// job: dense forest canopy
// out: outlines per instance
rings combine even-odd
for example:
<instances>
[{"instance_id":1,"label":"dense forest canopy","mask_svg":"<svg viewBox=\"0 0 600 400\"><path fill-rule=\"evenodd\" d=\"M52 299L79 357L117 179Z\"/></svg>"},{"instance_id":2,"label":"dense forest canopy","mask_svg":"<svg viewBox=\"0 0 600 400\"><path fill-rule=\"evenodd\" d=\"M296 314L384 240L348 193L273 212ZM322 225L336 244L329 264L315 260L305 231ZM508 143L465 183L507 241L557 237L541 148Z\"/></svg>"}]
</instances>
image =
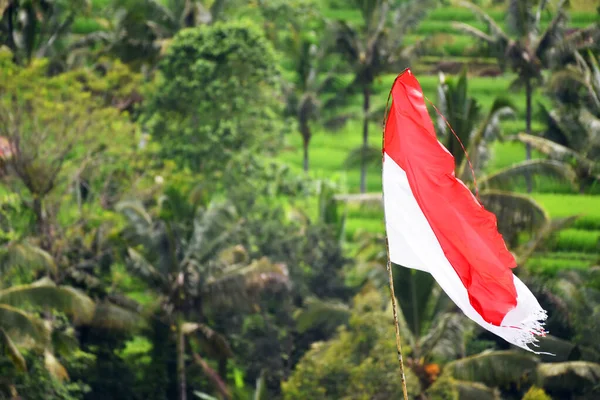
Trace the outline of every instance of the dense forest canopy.
<instances>
[{"instance_id":1,"label":"dense forest canopy","mask_svg":"<svg viewBox=\"0 0 600 400\"><path fill-rule=\"evenodd\" d=\"M402 396L386 270L387 257L381 198L381 126L389 90L397 74L410 66L433 105L429 110L440 141L456 159L456 174L498 218L498 228L520 266L514 272L530 287L550 317L539 350L555 356L522 352L470 322L441 290L430 274L394 265L394 280L410 399L589 399L600 396L600 129L600 5L593 0L0 0L0 399L151 399L394 399Z\"/></svg>"}]
</instances>

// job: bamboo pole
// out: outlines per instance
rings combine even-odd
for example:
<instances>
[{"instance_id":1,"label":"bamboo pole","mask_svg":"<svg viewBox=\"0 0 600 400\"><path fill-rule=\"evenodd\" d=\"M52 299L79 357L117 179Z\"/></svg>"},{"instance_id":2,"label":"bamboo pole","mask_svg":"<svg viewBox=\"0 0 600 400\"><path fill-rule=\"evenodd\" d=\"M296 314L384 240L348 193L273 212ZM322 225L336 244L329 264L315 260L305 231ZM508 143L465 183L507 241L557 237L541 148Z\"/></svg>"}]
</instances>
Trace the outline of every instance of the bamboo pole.
<instances>
[{"instance_id":1,"label":"bamboo pole","mask_svg":"<svg viewBox=\"0 0 600 400\"><path fill-rule=\"evenodd\" d=\"M408 396L402 351L401 338L397 310L397 304L394 287L392 265L389 252L389 244L387 234L387 226L386 229L385 240L387 260L386 266L388 274L390 294L392 303L393 318L394 322L397 356L400 368L401 380L404 400L408 400ZM385 147L385 132L389 103L393 88L397 79L407 70L405 70L397 76L389 92L383 121L382 142L382 151ZM383 183L382 185L382 198L384 198ZM385 203L384 205L384 223L385 221ZM383 166L383 158L382 160L382 168Z\"/></svg>"},{"instance_id":2,"label":"bamboo pole","mask_svg":"<svg viewBox=\"0 0 600 400\"><path fill-rule=\"evenodd\" d=\"M406 378L404 370L404 365L403 361L401 339L398 320L396 300L393 282L393 275L391 262L389 256L389 248L388 244L387 235L386 236L387 262L387 268L389 280L389 285L391 296L393 315L394 321L396 342L396 346L398 361L400 366L401 380L403 392L404 400L408 400L408 395L406 382Z\"/></svg>"}]
</instances>

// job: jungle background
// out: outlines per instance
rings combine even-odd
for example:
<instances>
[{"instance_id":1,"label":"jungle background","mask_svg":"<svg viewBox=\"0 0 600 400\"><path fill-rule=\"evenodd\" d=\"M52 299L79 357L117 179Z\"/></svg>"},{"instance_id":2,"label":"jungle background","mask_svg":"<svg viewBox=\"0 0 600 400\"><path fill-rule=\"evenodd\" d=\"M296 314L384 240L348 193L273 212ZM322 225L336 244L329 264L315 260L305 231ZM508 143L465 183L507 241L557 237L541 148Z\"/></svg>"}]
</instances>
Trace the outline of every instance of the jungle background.
<instances>
[{"instance_id":1,"label":"jungle background","mask_svg":"<svg viewBox=\"0 0 600 400\"><path fill-rule=\"evenodd\" d=\"M387 277L381 190L381 128L388 92L396 75L410 66L425 91L465 144L473 166L471 171L460 145L436 111L430 109L440 140L456 158L457 174L498 218L498 226L519 265L516 270L548 312L547 335L536 349L556 356L537 355L516 349L468 321L427 274L394 266L409 393L412 399L600 399L600 3L593 1L484 0L468 2L444 0L0 0L0 399L162 400L167 399L398 399L401 395Z\"/></svg>"}]
</instances>

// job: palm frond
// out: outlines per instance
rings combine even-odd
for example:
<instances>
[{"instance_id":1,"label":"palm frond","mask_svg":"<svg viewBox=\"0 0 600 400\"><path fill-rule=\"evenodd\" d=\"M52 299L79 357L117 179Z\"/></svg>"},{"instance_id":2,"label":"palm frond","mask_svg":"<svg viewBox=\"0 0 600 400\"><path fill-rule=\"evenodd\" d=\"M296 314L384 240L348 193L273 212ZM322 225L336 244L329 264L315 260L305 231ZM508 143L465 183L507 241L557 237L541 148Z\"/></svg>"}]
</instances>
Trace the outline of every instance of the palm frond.
<instances>
[{"instance_id":1,"label":"palm frond","mask_svg":"<svg viewBox=\"0 0 600 400\"><path fill-rule=\"evenodd\" d=\"M265 375L264 370L261 370L260 374L259 375L256 380L255 389L253 397L253 400L266 400L267 398L267 389Z\"/></svg>"},{"instance_id":2,"label":"palm frond","mask_svg":"<svg viewBox=\"0 0 600 400\"><path fill-rule=\"evenodd\" d=\"M25 268L30 271L40 271L45 270L53 273L57 273L57 268L53 258L49 253L38 247L25 241L16 241L8 244L0 250L0 273L6 273L9 269L18 268L23 269Z\"/></svg>"},{"instance_id":3,"label":"palm frond","mask_svg":"<svg viewBox=\"0 0 600 400\"><path fill-rule=\"evenodd\" d=\"M43 280L33 284L16 286L6 289L0 291L0 304L10 305L16 307L30 307L40 309L53 309L73 316L76 322L85 322L91 320L95 306L93 301L81 291L68 286L55 286L47 280Z\"/></svg>"},{"instance_id":4,"label":"palm frond","mask_svg":"<svg viewBox=\"0 0 600 400\"><path fill-rule=\"evenodd\" d=\"M134 331L142 326L141 325L144 321L141 314L132 310L119 306L108 301L97 302L93 315L93 317L88 323L90 326L104 329L127 331Z\"/></svg>"},{"instance_id":5,"label":"palm frond","mask_svg":"<svg viewBox=\"0 0 600 400\"><path fill-rule=\"evenodd\" d=\"M4 304L0 304L0 328L20 345L25 343L29 340L44 345L49 342L49 331L42 320L17 308Z\"/></svg>"},{"instance_id":6,"label":"palm frond","mask_svg":"<svg viewBox=\"0 0 600 400\"><path fill-rule=\"evenodd\" d=\"M456 380L454 380L454 384L456 388L458 393L459 399L464 400L501 400L500 394L498 390L487 386L481 383Z\"/></svg>"},{"instance_id":7,"label":"palm frond","mask_svg":"<svg viewBox=\"0 0 600 400\"><path fill-rule=\"evenodd\" d=\"M559 42L554 45L548 52L547 58L551 60L553 65L560 66L565 65L566 61L574 57L575 52L591 47L600 40L600 26L597 24L591 24L590 26L578 30L566 36Z\"/></svg>"},{"instance_id":8,"label":"palm frond","mask_svg":"<svg viewBox=\"0 0 600 400\"><path fill-rule=\"evenodd\" d=\"M524 133L519 133L515 138L525 144L529 144L534 149L546 155L552 160L568 163L573 163L573 161L581 167L585 169L591 169L594 164L593 162L578 152L555 142L544 138L531 135Z\"/></svg>"},{"instance_id":9,"label":"palm frond","mask_svg":"<svg viewBox=\"0 0 600 400\"><path fill-rule=\"evenodd\" d=\"M570 165L559 161L536 159L522 162L499 171L480 180L481 187L502 190L507 190L525 182L525 176L528 175L534 177L543 177L570 184L575 189L576 174Z\"/></svg>"},{"instance_id":10,"label":"palm frond","mask_svg":"<svg viewBox=\"0 0 600 400\"><path fill-rule=\"evenodd\" d=\"M349 120L356 117L356 113L352 113L348 112L349 113L340 113L327 118L323 118L322 123L323 127L329 130L335 131L341 129L346 123ZM329 105L325 105L325 107L329 107Z\"/></svg>"},{"instance_id":11,"label":"palm frond","mask_svg":"<svg viewBox=\"0 0 600 400\"><path fill-rule=\"evenodd\" d=\"M563 6L564 2L559 7L554 17L541 36L535 46L535 53L538 58L548 63L547 54L555 45L561 41L563 37L563 33L568 16Z\"/></svg>"},{"instance_id":12,"label":"palm frond","mask_svg":"<svg viewBox=\"0 0 600 400\"><path fill-rule=\"evenodd\" d=\"M429 0L414 0L402 2L395 7L392 35L396 37L404 36L405 35L418 26L425 17L432 7L435 7L435 1Z\"/></svg>"},{"instance_id":13,"label":"palm frond","mask_svg":"<svg viewBox=\"0 0 600 400\"><path fill-rule=\"evenodd\" d=\"M394 275L394 284L396 296L399 301L401 311L413 336L419 338L423 333L427 331L428 325L433 318L432 311L432 307L427 307L433 302L435 303L440 294L433 289L436 287L435 281L429 273L409 268L395 268Z\"/></svg>"},{"instance_id":14,"label":"palm frond","mask_svg":"<svg viewBox=\"0 0 600 400\"><path fill-rule=\"evenodd\" d=\"M60 381L69 380L69 376L65 368L58 360L49 350L44 350L44 364L49 373Z\"/></svg>"},{"instance_id":15,"label":"palm frond","mask_svg":"<svg viewBox=\"0 0 600 400\"><path fill-rule=\"evenodd\" d=\"M564 362L569 360L578 349L576 344L547 334L546 336L540 338L538 343L540 351L550 353L553 355L541 355L540 357L543 362Z\"/></svg>"},{"instance_id":16,"label":"palm frond","mask_svg":"<svg viewBox=\"0 0 600 400\"><path fill-rule=\"evenodd\" d=\"M264 290L269 289L275 290L288 289L290 284L289 275L287 268L284 264L273 263L264 257L259 260L253 261L250 265L244 266L233 266L217 272L206 279L203 283L201 289L205 297L205 307L211 306L215 308L222 307L231 307L244 308L253 307L253 303Z\"/></svg>"},{"instance_id":17,"label":"palm frond","mask_svg":"<svg viewBox=\"0 0 600 400\"><path fill-rule=\"evenodd\" d=\"M503 97L497 97L494 101L488 113L471 136L467 148L467 154L470 154L471 163L476 173L482 169L485 161L481 156L481 146L488 141L496 139L502 140L501 129L501 121L507 118L512 118L516 115L514 107L511 101ZM457 176L466 183L473 179L472 173L467 170L468 161L465 156L460 163L457 172Z\"/></svg>"},{"instance_id":18,"label":"palm frond","mask_svg":"<svg viewBox=\"0 0 600 400\"><path fill-rule=\"evenodd\" d=\"M546 211L534 200L531 197L508 192L496 191L485 191L480 194L480 199L485 208L495 214L497 221L499 231L509 245L516 245L515 240L520 232L536 232L548 223L549 217Z\"/></svg>"},{"instance_id":19,"label":"palm frond","mask_svg":"<svg viewBox=\"0 0 600 400\"><path fill-rule=\"evenodd\" d=\"M142 255L133 248L127 248L128 254L127 264L133 271L137 275L148 282L153 285L162 285L166 284L165 277L158 271L154 267L149 261L145 259L143 255Z\"/></svg>"},{"instance_id":20,"label":"palm frond","mask_svg":"<svg viewBox=\"0 0 600 400\"><path fill-rule=\"evenodd\" d=\"M513 34L519 37L529 37L533 34L536 33L537 27L533 25L535 21L530 1L514 0L508 0L506 19L507 26ZM542 0L541 3L543 4L548 0Z\"/></svg>"},{"instance_id":21,"label":"palm frond","mask_svg":"<svg viewBox=\"0 0 600 400\"><path fill-rule=\"evenodd\" d=\"M126 218L138 237L145 237L151 232L152 224L152 219L141 203L136 201L125 201L118 203L115 207L116 211L122 213Z\"/></svg>"},{"instance_id":22,"label":"palm frond","mask_svg":"<svg viewBox=\"0 0 600 400\"><path fill-rule=\"evenodd\" d=\"M511 351L490 351L451 362L445 366L444 372L449 374L456 379L464 381L479 382L491 387L499 387L520 382L524 377L534 375L539 362L537 358L532 355L528 354Z\"/></svg>"},{"instance_id":23,"label":"palm frond","mask_svg":"<svg viewBox=\"0 0 600 400\"><path fill-rule=\"evenodd\" d=\"M538 385L549 390L571 391L582 391L589 390L600 384L600 364L582 361L569 361L571 362L553 363L544 363L539 365L537 369L537 373L539 380Z\"/></svg>"},{"instance_id":24,"label":"palm frond","mask_svg":"<svg viewBox=\"0 0 600 400\"><path fill-rule=\"evenodd\" d=\"M559 231L568 227L574 223L578 216L570 216L572 217L554 219L546 223L530 241L521 246L515 252L518 265L523 265L539 248L547 239Z\"/></svg>"},{"instance_id":25,"label":"palm frond","mask_svg":"<svg viewBox=\"0 0 600 400\"><path fill-rule=\"evenodd\" d=\"M349 307L345 304L331 300L326 301L316 298L308 298L303 308L298 310L295 314L296 326L299 333L303 333L312 328L319 327L328 332L332 332L338 326L347 323L351 314Z\"/></svg>"},{"instance_id":26,"label":"palm frond","mask_svg":"<svg viewBox=\"0 0 600 400\"><path fill-rule=\"evenodd\" d=\"M26 362L23 356L15 344L11 339L4 329L0 328L0 348L4 349L5 354L11 361L14 365L22 371L26 371L27 367Z\"/></svg>"},{"instance_id":27,"label":"palm frond","mask_svg":"<svg viewBox=\"0 0 600 400\"><path fill-rule=\"evenodd\" d=\"M453 28L466 34L482 41L489 44L495 44L497 39L493 37L472 26L465 23L459 22L453 22L452 24Z\"/></svg>"},{"instance_id":28,"label":"palm frond","mask_svg":"<svg viewBox=\"0 0 600 400\"><path fill-rule=\"evenodd\" d=\"M555 97L560 97L562 93L570 92L575 92L582 88L583 88L588 92L593 93L594 89L589 81L587 71L582 71L582 67L566 66L566 67L553 73L547 83L547 90Z\"/></svg>"},{"instance_id":29,"label":"palm frond","mask_svg":"<svg viewBox=\"0 0 600 400\"><path fill-rule=\"evenodd\" d=\"M360 46L358 42L357 32L344 21L338 21L336 32L336 49L350 61L358 60L360 57Z\"/></svg>"},{"instance_id":30,"label":"palm frond","mask_svg":"<svg viewBox=\"0 0 600 400\"><path fill-rule=\"evenodd\" d=\"M516 135L515 139L520 141L525 144L529 144L534 149L544 154L553 160L567 162L574 160L583 161L584 159L579 154L579 153L567 147L545 138L524 133L520 133Z\"/></svg>"},{"instance_id":31,"label":"palm frond","mask_svg":"<svg viewBox=\"0 0 600 400\"><path fill-rule=\"evenodd\" d=\"M510 39L504 31L495 21L495 20L486 13L480 8L474 4L466 1L460 1L459 4L463 7L470 9L477 17L485 22L488 26L493 36L497 36L501 41L508 42Z\"/></svg>"},{"instance_id":32,"label":"palm frond","mask_svg":"<svg viewBox=\"0 0 600 400\"><path fill-rule=\"evenodd\" d=\"M226 203L211 203L206 211L200 212L194 221L194 229L185 254L186 259L193 258L201 262L208 256L214 252L216 248L227 240L235 231L237 219L237 210L232 204Z\"/></svg>"},{"instance_id":33,"label":"palm frond","mask_svg":"<svg viewBox=\"0 0 600 400\"><path fill-rule=\"evenodd\" d=\"M203 400L220 400L215 397L207 394L203 392L195 391L194 390L194 395L199 398Z\"/></svg>"},{"instance_id":34,"label":"palm frond","mask_svg":"<svg viewBox=\"0 0 600 400\"><path fill-rule=\"evenodd\" d=\"M364 157L366 165L373 165L381 162L382 155L381 153L381 149L374 147L366 147L360 146L350 151L348 155L343 164L343 168L358 168L361 164L363 157Z\"/></svg>"},{"instance_id":35,"label":"palm frond","mask_svg":"<svg viewBox=\"0 0 600 400\"><path fill-rule=\"evenodd\" d=\"M215 331L207 325L200 323L193 323L187 322L182 325L182 330L185 335L195 334L202 347L207 351L209 356L221 359L233 357L233 353L227 339L222 335Z\"/></svg>"},{"instance_id":36,"label":"palm frond","mask_svg":"<svg viewBox=\"0 0 600 400\"><path fill-rule=\"evenodd\" d=\"M434 354L438 357L447 360L453 360L459 358L464 357L466 350L466 344L464 338L466 332L472 329L473 325L458 313L450 312L445 312L436 318L425 336L419 340L421 354Z\"/></svg>"}]
</instances>

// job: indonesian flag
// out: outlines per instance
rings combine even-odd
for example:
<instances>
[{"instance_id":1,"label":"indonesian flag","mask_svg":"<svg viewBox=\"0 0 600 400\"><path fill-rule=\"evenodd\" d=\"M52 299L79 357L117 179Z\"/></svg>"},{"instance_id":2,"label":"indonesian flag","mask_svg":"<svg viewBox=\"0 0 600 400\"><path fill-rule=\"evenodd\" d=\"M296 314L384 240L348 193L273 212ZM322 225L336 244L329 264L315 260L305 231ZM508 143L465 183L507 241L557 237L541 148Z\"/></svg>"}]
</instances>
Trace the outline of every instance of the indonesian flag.
<instances>
[{"instance_id":1,"label":"indonesian flag","mask_svg":"<svg viewBox=\"0 0 600 400\"><path fill-rule=\"evenodd\" d=\"M409 69L396 79L392 89L392 103L385 127L383 149L383 183L385 218L391 262L408 268L421 270L430 273L445 292L468 317L487 330L524 349L532 351L527 345L537 343L537 336L546 335L543 326L547 316L534 296L521 280L512 273L517 264L498 231L496 216L485 209L461 180L456 178L454 157L438 140L426 106L420 85Z\"/></svg>"}]
</instances>

